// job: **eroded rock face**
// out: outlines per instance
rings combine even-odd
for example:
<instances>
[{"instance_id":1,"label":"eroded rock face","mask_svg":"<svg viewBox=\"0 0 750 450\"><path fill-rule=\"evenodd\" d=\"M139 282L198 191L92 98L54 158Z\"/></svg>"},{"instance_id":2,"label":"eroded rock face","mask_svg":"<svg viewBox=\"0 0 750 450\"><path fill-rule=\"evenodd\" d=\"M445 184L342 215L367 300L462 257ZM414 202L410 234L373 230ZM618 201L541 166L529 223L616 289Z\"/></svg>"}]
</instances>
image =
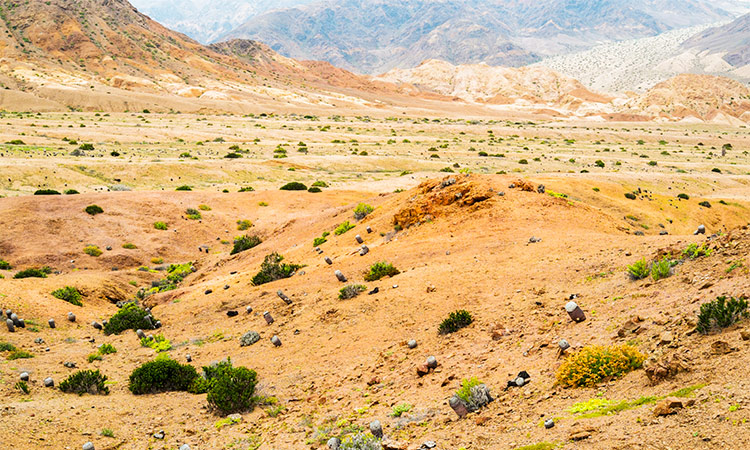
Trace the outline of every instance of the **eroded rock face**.
<instances>
[{"instance_id":1,"label":"eroded rock face","mask_svg":"<svg viewBox=\"0 0 750 450\"><path fill-rule=\"evenodd\" d=\"M673 397L667 397L661 401L654 407L653 411L656 416L664 416L674 414L678 412L681 409L691 406L696 402L692 399L684 399Z\"/></svg>"},{"instance_id":2,"label":"eroded rock face","mask_svg":"<svg viewBox=\"0 0 750 450\"><path fill-rule=\"evenodd\" d=\"M666 354L659 354L653 355L644 362L644 370L649 380L652 384L656 384L660 382L673 377L682 372L689 371L691 364L688 358L676 352Z\"/></svg>"}]
</instances>

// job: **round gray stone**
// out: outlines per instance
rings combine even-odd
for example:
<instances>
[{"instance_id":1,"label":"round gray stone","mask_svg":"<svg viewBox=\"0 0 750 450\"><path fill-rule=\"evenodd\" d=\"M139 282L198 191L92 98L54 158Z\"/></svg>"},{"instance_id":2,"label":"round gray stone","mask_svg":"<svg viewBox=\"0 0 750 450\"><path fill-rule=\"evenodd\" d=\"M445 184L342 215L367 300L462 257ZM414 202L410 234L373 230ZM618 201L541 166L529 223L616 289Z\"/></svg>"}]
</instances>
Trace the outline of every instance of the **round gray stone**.
<instances>
[{"instance_id":1,"label":"round gray stone","mask_svg":"<svg viewBox=\"0 0 750 450\"><path fill-rule=\"evenodd\" d=\"M413 339L412 339L407 342L407 345L409 349L413 349L417 347L417 341Z\"/></svg>"}]
</instances>

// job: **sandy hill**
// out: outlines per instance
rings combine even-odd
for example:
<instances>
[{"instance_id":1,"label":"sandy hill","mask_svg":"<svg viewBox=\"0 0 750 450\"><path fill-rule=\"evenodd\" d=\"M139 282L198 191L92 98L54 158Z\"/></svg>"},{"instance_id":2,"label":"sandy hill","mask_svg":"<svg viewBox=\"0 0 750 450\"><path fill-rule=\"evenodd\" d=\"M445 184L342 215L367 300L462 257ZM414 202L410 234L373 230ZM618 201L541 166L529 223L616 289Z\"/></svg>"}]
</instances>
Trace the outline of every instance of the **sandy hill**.
<instances>
[{"instance_id":1,"label":"sandy hill","mask_svg":"<svg viewBox=\"0 0 750 450\"><path fill-rule=\"evenodd\" d=\"M698 207L697 197L670 208L669 236L659 236L657 227L638 237L636 230L646 230L622 215L636 213L643 222L662 221L671 195L644 192L636 201L624 199L622 184L602 181L596 194L591 181L555 178L529 180L461 175L428 181L409 191L369 198L367 193L328 192L321 194L269 191L234 194L186 192L166 198L147 193L116 193L61 197L18 197L2 202L0 256L20 268L50 263L57 270L46 279L11 280L12 271L3 271L1 307L13 309L28 320L29 327L12 334L0 330L0 339L31 351L35 358L2 362L0 391L7 400L0 431L19 448L78 448L87 440L101 448L174 448L186 443L197 449L257 444L284 449L324 449L329 437L354 433L378 418L394 449L417 449L424 441L435 441L439 448L503 449L556 441L565 448L577 448L579 439L592 448L659 446L662 441L699 448L747 446L747 436L735 431L746 400L742 374L747 363L747 346L734 327L712 337L694 333L698 305L721 294L742 295L750 286L742 264L727 272L728 262L750 257L750 233L740 228L711 239L690 234L702 222L710 233L731 230L750 219L742 208L730 214ZM152 258L161 256L165 263L193 261L196 269L177 289L145 299L164 326L158 332L172 341L171 357L183 363L189 353L196 368L229 356L235 364L257 369L263 395L278 397L278 409L264 407L241 415L237 425L214 426L222 418L204 409L205 397L178 392L134 397L126 388L132 369L156 356L153 350L141 346L132 332L106 337L89 326L115 313L113 301L131 297L164 276ZM635 344L651 358L646 368L679 361L667 378L650 380L643 369L589 388L567 389L555 384L555 371L566 358L555 353L560 338L570 341L573 353L588 344ZM672 277L658 281L629 281L623 265L673 251L676 256L690 243L708 244L712 255L679 263ZM41 380L51 375L58 383L73 371L64 362L103 371L112 381L109 397L69 395L42 387ZM490 386L495 402L460 421L446 402L464 378L477 377ZM266 254L275 251L303 267L292 277L257 287L250 282ZM232 240L238 217L252 220L264 243L232 257L224 240ZM679 390L697 402L671 416L657 417L652 410L654 400ZM476 320L467 328L445 337L436 333L439 322L459 307L470 311ZM341 301L334 269L377 292ZM375 261L391 261L402 273L367 283L362 275ZM81 308L51 297L51 290L74 284L85 294ZM311 240L349 220L355 228L320 245L323 254L315 252ZM572 323L562 307L573 293L589 318L584 323ZM200 222L183 218L184 208L202 203L212 206ZM353 220L352 207L364 199L376 209L360 223ZM438 369L420 378L415 369L431 354L437 357ZM87 356L105 341L119 351L88 363ZM528 371L532 381L522 388L504 389L520 370ZM81 254L85 244L112 245L99 259ZM12 387L21 371L30 372L30 396ZM240 348L239 337L250 329L261 334L260 342ZM33 243L54 232L59 252ZM90 218L81 208L96 201L105 213ZM628 404L608 414L582 415L623 402ZM360 257L356 234L360 235L371 252ZM399 418L391 416L395 405L411 405ZM153 220L168 221L168 231L154 230ZM547 431L539 422L553 416L557 425ZM260 314L268 310L276 321L268 326ZM63 319L70 309L79 317L75 324ZM289 306L275 295L279 289L292 299ZM102 428L113 429L114 438L98 435ZM49 317L58 320L55 330L44 325ZM270 344L274 334L282 339L280 348ZM404 345L408 339L418 340L415 350ZM539 183L547 185L548 194L537 193ZM165 429L165 441L150 437ZM124 242L136 244L136 249L122 249Z\"/></svg>"}]
</instances>

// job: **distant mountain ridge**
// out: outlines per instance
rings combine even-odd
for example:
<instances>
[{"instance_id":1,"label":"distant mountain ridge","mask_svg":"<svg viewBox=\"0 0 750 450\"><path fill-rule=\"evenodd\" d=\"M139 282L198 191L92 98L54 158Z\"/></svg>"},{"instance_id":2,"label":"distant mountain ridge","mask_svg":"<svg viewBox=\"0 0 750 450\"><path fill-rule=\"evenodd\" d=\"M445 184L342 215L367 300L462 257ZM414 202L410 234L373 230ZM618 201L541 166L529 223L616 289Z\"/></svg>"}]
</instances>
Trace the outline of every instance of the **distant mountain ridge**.
<instances>
[{"instance_id":1,"label":"distant mountain ridge","mask_svg":"<svg viewBox=\"0 0 750 450\"><path fill-rule=\"evenodd\" d=\"M413 68L426 59L442 59L454 64L485 63L492 65L520 66L551 56L589 48L594 44L656 35L669 30L734 19L739 12L748 11L748 1L666 0L553 0L544 2L528 0L326 0L278 11L272 11L253 17L223 38L245 38L263 41L280 53L293 58L326 60L337 66L363 73L382 73L394 68Z\"/></svg>"}]
</instances>

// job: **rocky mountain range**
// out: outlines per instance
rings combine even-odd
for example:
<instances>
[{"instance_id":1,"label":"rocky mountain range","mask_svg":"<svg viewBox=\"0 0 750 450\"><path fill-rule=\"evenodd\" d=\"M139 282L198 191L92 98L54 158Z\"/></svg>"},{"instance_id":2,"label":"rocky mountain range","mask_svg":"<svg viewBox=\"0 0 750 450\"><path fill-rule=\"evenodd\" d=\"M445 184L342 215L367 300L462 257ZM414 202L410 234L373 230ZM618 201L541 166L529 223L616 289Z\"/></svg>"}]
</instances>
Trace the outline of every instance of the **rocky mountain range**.
<instances>
[{"instance_id":1,"label":"rocky mountain range","mask_svg":"<svg viewBox=\"0 0 750 450\"><path fill-rule=\"evenodd\" d=\"M309 3L314 0L227 0L218 2L214 0L133 0L132 4L140 11L172 29L181 32L202 43L214 42L220 37L226 34L252 17L270 10L301 5Z\"/></svg>"},{"instance_id":2,"label":"rocky mountain range","mask_svg":"<svg viewBox=\"0 0 750 450\"><path fill-rule=\"evenodd\" d=\"M381 73L391 69L416 67L425 59L440 59L456 64L483 62L492 65L520 66L551 56L587 49L595 44L657 35L669 30L730 20L739 13L749 11L747 1L663 0L601 0L590 2L559 0L544 2L525 0L493 1L461 0L325 0L306 5L256 15L223 38L245 38L263 41L283 55L299 59L315 59L328 61L337 66L363 73Z\"/></svg>"}]
</instances>

